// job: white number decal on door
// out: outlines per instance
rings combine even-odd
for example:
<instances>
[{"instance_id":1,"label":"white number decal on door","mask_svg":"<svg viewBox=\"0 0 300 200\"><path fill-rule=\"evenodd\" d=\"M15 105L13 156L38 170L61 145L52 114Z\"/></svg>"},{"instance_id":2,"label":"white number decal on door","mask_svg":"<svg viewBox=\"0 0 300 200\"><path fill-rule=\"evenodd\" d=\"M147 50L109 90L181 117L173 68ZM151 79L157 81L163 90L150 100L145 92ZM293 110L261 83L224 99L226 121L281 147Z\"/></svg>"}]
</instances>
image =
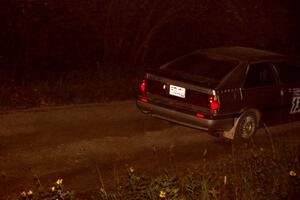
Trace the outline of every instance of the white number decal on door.
<instances>
[{"instance_id":1,"label":"white number decal on door","mask_svg":"<svg viewBox=\"0 0 300 200\"><path fill-rule=\"evenodd\" d=\"M292 106L291 111L290 109L290 114L292 114L300 112L300 97L293 97Z\"/></svg>"},{"instance_id":2,"label":"white number decal on door","mask_svg":"<svg viewBox=\"0 0 300 200\"><path fill-rule=\"evenodd\" d=\"M294 90L293 88L293 93L292 106L290 112L290 114L292 114L300 112L300 90L299 88L295 88Z\"/></svg>"}]
</instances>

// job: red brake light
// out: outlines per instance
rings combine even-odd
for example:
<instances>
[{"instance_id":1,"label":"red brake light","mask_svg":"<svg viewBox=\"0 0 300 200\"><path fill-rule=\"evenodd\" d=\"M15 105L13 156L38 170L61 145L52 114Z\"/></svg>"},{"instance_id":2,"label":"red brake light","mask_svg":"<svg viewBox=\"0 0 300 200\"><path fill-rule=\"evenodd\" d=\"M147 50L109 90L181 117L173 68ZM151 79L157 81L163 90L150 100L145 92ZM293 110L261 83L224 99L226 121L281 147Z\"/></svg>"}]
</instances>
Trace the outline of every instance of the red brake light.
<instances>
[{"instance_id":1,"label":"red brake light","mask_svg":"<svg viewBox=\"0 0 300 200\"><path fill-rule=\"evenodd\" d=\"M140 89L144 94L146 87L146 83L144 79L140 85Z\"/></svg>"},{"instance_id":2,"label":"red brake light","mask_svg":"<svg viewBox=\"0 0 300 200\"><path fill-rule=\"evenodd\" d=\"M217 96L213 95L214 96L209 96L209 102L211 111L212 110L217 110L219 108L219 104Z\"/></svg>"}]
</instances>

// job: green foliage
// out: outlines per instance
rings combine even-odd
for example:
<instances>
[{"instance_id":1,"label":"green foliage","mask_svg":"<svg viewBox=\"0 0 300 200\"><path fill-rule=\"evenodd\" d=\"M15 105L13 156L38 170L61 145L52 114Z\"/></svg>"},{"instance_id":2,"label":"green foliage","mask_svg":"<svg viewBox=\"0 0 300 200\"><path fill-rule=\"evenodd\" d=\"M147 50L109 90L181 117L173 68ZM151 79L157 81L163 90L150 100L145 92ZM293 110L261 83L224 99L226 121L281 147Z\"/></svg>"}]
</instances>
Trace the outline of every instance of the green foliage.
<instances>
[{"instance_id":1,"label":"green foliage","mask_svg":"<svg viewBox=\"0 0 300 200\"><path fill-rule=\"evenodd\" d=\"M153 180L151 181L147 191L148 195L148 199L154 200L163 199L178 199L180 190L179 187L178 178L174 176L169 176L168 172L166 171L165 170L165 174L159 177L157 177Z\"/></svg>"},{"instance_id":2,"label":"green foliage","mask_svg":"<svg viewBox=\"0 0 300 200\"><path fill-rule=\"evenodd\" d=\"M188 175L185 179L184 186L184 188L188 197L192 199L193 199L194 196L196 196L196 192L198 188L197 188L199 184L197 180L193 177L193 174L190 174L192 175Z\"/></svg>"}]
</instances>

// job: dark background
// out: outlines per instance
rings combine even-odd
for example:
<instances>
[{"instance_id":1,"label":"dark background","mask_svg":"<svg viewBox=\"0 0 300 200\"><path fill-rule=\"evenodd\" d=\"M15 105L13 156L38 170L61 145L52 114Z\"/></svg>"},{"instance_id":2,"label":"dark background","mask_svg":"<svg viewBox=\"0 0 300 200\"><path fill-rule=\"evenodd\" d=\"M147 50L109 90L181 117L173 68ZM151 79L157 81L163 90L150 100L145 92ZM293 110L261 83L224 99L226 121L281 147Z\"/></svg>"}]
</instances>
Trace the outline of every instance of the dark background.
<instances>
[{"instance_id":1,"label":"dark background","mask_svg":"<svg viewBox=\"0 0 300 200\"><path fill-rule=\"evenodd\" d=\"M297 0L170 0L163 1L158 0L1 0L0 5L1 30L0 35L0 73L2 98L0 104L11 104L11 96L17 94L18 104L22 104L22 95L20 91L33 90L27 94L29 99L34 94L43 99L33 103L37 105L47 102L63 103L68 102L90 102L108 99L123 99L132 93L135 81L145 66L156 66L178 56L200 48L237 45L270 50L299 57L300 48L299 13L300 7ZM81 98L92 94L93 97ZM38 90L39 94L33 92Z\"/></svg>"}]
</instances>

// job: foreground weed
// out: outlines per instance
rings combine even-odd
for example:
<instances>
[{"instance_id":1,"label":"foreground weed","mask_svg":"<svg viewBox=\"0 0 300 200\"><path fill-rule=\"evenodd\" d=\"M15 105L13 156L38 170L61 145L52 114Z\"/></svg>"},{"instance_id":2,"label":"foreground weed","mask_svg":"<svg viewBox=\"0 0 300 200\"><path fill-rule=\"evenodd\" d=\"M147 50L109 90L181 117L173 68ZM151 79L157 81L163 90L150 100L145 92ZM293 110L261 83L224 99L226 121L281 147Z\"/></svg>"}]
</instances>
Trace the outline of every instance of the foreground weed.
<instances>
[{"instance_id":1,"label":"foreground weed","mask_svg":"<svg viewBox=\"0 0 300 200\"><path fill-rule=\"evenodd\" d=\"M120 191L120 193L124 199L137 199L135 200L142 199L146 199L146 191L148 183L148 179L144 177L139 177L141 176L136 175L135 171L133 167L130 167L127 172L127 178L123 188L121 186Z\"/></svg>"},{"instance_id":2,"label":"foreground weed","mask_svg":"<svg viewBox=\"0 0 300 200\"><path fill-rule=\"evenodd\" d=\"M118 194L116 194L112 192L113 193L108 193L105 189L101 187L99 192L100 198L102 200L115 200L120 199Z\"/></svg>"},{"instance_id":3,"label":"foreground weed","mask_svg":"<svg viewBox=\"0 0 300 200\"><path fill-rule=\"evenodd\" d=\"M197 188L199 184L198 184L193 175L193 174L188 175L185 179L184 186L184 188L188 197L192 199L192 198L197 195L196 194Z\"/></svg>"},{"instance_id":4,"label":"foreground weed","mask_svg":"<svg viewBox=\"0 0 300 200\"><path fill-rule=\"evenodd\" d=\"M33 193L30 189L28 192L24 191L21 193L19 199L24 200L32 200L33 198Z\"/></svg>"},{"instance_id":5,"label":"foreground weed","mask_svg":"<svg viewBox=\"0 0 300 200\"><path fill-rule=\"evenodd\" d=\"M214 184L210 178L201 174L196 177L195 176L194 174L190 174L185 178L184 183L184 193L187 198L195 200L197 199L206 200L210 200L210 199L214 200L219 198L220 192L214 187L220 187L215 184Z\"/></svg>"},{"instance_id":6,"label":"foreground weed","mask_svg":"<svg viewBox=\"0 0 300 200\"><path fill-rule=\"evenodd\" d=\"M74 200L74 196L72 192L66 191L64 190L63 179L58 179L55 183L55 184L48 188L44 189L44 190L40 188L40 182L38 186L37 184L38 190L37 192L30 190L28 192L24 191L20 194L18 199L21 200Z\"/></svg>"},{"instance_id":7,"label":"foreground weed","mask_svg":"<svg viewBox=\"0 0 300 200\"><path fill-rule=\"evenodd\" d=\"M100 191L100 200L113 200L117 199L128 200L163 200L161 199L170 200L175 200L179 199L179 191L180 193L179 185L177 177L169 175L167 171L161 176L157 177L153 179L146 177L142 176L142 177L138 176L135 171L131 166L127 172L127 176L123 183L116 188L115 192L108 192L101 188Z\"/></svg>"},{"instance_id":8,"label":"foreground weed","mask_svg":"<svg viewBox=\"0 0 300 200\"><path fill-rule=\"evenodd\" d=\"M161 199L166 199L173 200L178 199L180 190L179 187L179 185L178 178L174 176L170 176L166 170L165 173L165 174L156 178L153 180L151 182L148 188L147 195L148 193L148 198L152 200Z\"/></svg>"}]
</instances>

